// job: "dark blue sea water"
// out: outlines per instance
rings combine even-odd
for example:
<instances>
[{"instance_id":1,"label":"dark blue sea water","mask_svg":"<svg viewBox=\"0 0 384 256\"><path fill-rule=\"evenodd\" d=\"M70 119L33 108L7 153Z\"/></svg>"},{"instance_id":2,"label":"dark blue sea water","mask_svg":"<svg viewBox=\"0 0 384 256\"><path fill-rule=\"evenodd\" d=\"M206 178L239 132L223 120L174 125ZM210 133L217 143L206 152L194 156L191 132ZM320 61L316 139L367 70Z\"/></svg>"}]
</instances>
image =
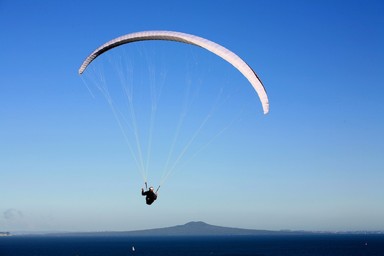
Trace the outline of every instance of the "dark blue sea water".
<instances>
[{"instance_id":1,"label":"dark blue sea water","mask_svg":"<svg viewBox=\"0 0 384 256\"><path fill-rule=\"evenodd\" d=\"M199 256L203 255L236 256L257 256L261 255L270 256L282 255L293 256L315 255L328 256L384 256L384 235L304 235L302 236L265 236L243 237L209 237L179 238L162 238L102 237L23 237L19 236L9 237L0 237L0 256L108 256L148 255L169 256Z\"/></svg>"}]
</instances>

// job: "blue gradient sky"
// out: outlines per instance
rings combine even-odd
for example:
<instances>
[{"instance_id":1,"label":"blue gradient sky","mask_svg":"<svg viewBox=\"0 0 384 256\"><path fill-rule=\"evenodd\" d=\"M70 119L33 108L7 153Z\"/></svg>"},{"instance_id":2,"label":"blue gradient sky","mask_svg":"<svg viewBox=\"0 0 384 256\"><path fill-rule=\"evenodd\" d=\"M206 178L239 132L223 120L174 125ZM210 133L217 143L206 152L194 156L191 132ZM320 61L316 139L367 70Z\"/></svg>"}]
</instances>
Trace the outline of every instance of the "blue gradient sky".
<instances>
[{"instance_id":1,"label":"blue gradient sky","mask_svg":"<svg viewBox=\"0 0 384 256\"><path fill-rule=\"evenodd\" d=\"M176 225L197 219L216 225L257 229L350 230L384 230L384 114L384 47L384 5L382 1L120 1L6 1L0 2L1 49L0 68L0 231L71 231L132 230ZM184 71L164 58L152 66L167 65L167 87L178 88L172 79L185 79L185 73L193 75L192 81L199 84L202 97L206 84L227 86L229 94L233 85L240 87L241 98L222 108L213 123L217 133L226 117L241 114L241 118L169 178L160 191L159 200L151 207L146 206L140 194L142 179L134 165L121 132L105 100L99 96L92 97L77 72L84 58L98 46L118 36L144 30L174 30L205 37L234 51L253 67L265 84L271 103L270 114L263 116L257 97L241 75L216 57L192 46L165 46L160 51L165 55L186 55L179 60L186 63L189 55L199 63L198 70ZM132 46L145 54L157 48L156 44L145 47ZM245 113L236 108L239 101L247 107ZM135 74L141 74L140 65L136 62Z\"/></svg>"}]
</instances>

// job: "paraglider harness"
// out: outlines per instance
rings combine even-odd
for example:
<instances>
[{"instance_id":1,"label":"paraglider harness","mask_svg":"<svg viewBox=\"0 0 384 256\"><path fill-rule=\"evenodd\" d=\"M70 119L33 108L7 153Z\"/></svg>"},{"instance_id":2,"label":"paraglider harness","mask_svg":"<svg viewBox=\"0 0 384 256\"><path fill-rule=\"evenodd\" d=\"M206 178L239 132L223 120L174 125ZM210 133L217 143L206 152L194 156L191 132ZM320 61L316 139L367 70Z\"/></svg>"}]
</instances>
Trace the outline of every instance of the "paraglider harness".
<instances>
[{"instance_id":1,"label":"paraglider harness","mask_svg":"<svg viewBox=\"0 0 384 256\"><path fill-rule=\"evenodd\" d=\"M147 205L151 205L157 198L157 193L160 188L160 185L154 193L153 190L148 190L147 183L148 182L145 182L146 192L142 191L142 195L144 196L145 194L146 198L146 201Z\"/></svg>"}]
</instances>

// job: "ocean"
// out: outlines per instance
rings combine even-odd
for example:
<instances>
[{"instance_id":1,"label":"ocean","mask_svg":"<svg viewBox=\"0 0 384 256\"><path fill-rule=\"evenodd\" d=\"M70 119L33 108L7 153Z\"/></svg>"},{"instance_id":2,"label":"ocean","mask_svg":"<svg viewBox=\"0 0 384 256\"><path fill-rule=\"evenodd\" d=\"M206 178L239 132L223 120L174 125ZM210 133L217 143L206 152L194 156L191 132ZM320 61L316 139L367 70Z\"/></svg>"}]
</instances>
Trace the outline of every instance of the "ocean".
<instances>
[{"instance_id":1,"label":"ocean","mask_svg":"<svg viewBox=\"0 0 384 256\"><path fill-rule=\"evenodd\" d=\"M293 236L251 236L217 237L97 237L64 237L28 236L0 237L0 256L127 256L131 255L144 256L150 255L167 256L200 256L205 255L234 256L275 256L279 255L294 256L365 256L384 256L384 235L297 235Z\"/></svg>"}]
</instances>

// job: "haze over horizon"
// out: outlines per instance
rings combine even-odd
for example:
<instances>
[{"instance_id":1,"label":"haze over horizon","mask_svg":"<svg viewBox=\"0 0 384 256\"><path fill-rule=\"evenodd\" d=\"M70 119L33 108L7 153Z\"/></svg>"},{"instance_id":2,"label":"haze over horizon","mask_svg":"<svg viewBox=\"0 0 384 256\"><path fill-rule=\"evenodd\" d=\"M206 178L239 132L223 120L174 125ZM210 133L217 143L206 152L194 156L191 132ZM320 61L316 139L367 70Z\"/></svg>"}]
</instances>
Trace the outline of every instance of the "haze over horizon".
<instances>
[{"instance_id":1,"label":"haze over horizon","mask_svg":"<svg viewBox=\"0 0 384 256\"><path fill-rule=\"evenodd\" d=\"M367 231L363 230L347 231L328 231L306 230L307 231L299 230L288 230L284 229L278 230L251 229L232 227L214 225L200 221L191 221L184 224L182 224L164 227L155 227L147 229L119 231L110 230L88 231L79 231L75 232L67 231L31 231L27 232L23 231L18 231L8 234L11 235L38 235L61 236L205 236L250 235L300 235L307 234L305 235L318 234L384 234L384 230Z\"/></svg>"}]
</instances>

